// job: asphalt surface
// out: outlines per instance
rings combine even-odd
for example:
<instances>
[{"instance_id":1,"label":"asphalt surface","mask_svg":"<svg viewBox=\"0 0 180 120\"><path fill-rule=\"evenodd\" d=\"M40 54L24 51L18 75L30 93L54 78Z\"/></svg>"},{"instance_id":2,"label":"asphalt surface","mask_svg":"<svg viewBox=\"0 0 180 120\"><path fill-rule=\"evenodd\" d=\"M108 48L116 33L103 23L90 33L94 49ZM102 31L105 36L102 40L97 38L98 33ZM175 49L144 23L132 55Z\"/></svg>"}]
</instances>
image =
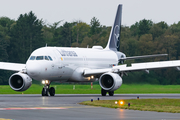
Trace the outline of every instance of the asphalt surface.
<instances>
[{"instance_id":1,"label":"asphalt surface","mask_svg":"<svg viewBox=\"0 0 180 120\"><path fill-rule=\"evenodd\" d=\"M25 120L121 120L175 120L180 120L180 113L169 113L155 112L143 111L133 110L115 109L98 107L86 106L77 104L83 101L87 101L92 99L96 101L98 97L100 100L123 99L136 99L139 95L140 99L149 98L176 98L180 99L180 94L125 94L121 94L115 95L112 97L109 96L103 97L99 95L90 94L80 95L72 95L70 94L66 95L62 95L60 94L53 97L43 97L40 95L0 95L0 120L2 119Z\"/></svg>"}]
</instances>

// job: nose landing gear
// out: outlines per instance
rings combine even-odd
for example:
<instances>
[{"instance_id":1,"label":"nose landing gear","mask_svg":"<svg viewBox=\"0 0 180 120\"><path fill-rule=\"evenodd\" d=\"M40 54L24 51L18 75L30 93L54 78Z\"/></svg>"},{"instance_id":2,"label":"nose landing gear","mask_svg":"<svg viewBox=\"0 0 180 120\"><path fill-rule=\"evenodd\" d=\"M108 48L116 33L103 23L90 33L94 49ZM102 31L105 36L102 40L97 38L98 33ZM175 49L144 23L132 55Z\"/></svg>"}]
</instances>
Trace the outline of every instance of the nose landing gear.
<instances>
[{"instance_id":1,"label":"nose landing gear","mask_svg":"<svg viewBox=\"0 0 180 120\"><path fill-rule=\"evenodd\" d=\"M49 96L50 93L50 96L54 96L55 95L55 91L54 87L50 87L50 84L51 82L47 80L41 82L45 85L44 86L42 90L42 96Z\"/></svg>"}]
</instances>

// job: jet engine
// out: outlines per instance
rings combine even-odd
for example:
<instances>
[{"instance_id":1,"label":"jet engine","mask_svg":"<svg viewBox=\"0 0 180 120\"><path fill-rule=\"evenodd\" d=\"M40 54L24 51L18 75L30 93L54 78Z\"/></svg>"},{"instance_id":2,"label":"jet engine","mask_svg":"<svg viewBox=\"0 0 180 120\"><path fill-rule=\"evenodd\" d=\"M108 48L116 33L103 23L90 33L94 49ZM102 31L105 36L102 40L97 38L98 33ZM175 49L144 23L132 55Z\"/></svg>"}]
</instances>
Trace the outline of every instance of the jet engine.
<instances>
[{"instance_id":1,"label":"jet engine","mask_svg":"<svg viewBox=\"0 0 180 120\"><path fill-rule=\"evenodd\" d=\"M26 74L18 72L19 73L16 73L12 75L11 76L9 79L9 84L12 89L16 91L24 91L28 89L31 85L32 83L32 79Z\"/></svg>"},{"instance_id":2,"label":"jet engine","mask_svg":"<svg viewBox=\"0 0 180 120\"><path fill-rule=\"evenodd\" d=\"M113 73L107 72L109 73L105 73L100 76L99 83L101 87L102 88L107 91L114 91L118 89L122 84L122 79L118 74L114 73Z\"/></svg>"}]
</instances>

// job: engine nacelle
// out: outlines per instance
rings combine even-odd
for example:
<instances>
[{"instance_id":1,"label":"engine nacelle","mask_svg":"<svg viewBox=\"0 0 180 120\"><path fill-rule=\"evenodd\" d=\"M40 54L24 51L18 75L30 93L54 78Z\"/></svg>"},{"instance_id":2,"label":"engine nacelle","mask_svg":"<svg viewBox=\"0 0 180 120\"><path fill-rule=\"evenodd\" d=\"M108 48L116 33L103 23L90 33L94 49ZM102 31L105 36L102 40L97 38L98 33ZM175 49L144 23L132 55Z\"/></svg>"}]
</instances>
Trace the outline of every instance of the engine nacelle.
<instances>
[{"instance_id":1,"label":"engine nacelle","mask_svg":"<svg viewBox=\"0 0 180 120\"><path fill-rule=\"evenodd\" d=\"M12 75L11 76L9 79L9 84L12 89L16 91L24 91L28 89L31 85L32 83L32 79L26 74L18 72L19 73L16 73Z\"/></svg>"},{"instance_id":2,"label":"engine nacelle","mask_svg":"<svg viewBox=\"0 0 180 120\"><path fill-rule=\"evenodd\" d=\"M105 90L110 91L114 91L118 89L122 84L122 79L118 74L107 72L109 73L104 73L104 74L100 76L99 83L102 89L103 88Z\"/></svg>"}]
</instances>

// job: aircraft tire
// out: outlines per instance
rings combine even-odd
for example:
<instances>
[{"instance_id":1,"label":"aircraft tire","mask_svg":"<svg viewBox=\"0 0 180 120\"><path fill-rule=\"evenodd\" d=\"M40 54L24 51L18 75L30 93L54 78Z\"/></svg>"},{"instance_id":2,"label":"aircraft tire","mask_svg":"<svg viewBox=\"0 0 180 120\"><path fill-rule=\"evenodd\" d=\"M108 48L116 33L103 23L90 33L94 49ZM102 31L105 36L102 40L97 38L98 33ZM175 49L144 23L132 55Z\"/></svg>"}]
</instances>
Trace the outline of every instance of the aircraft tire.
<instances>
[{"instance_id":1,"label":"aircraft tire","mask_svg":"<svg viewBox=\"0 0 180 120\"><path fill-rule=\"evenodd\" d=\"M101 94L102 96L106 96L107 91L103 89L101 89Z\"/></svg>"},{"instance_id":2,"label":"aircraft tire","mask_svg":"<svg viewBox=\"0 0 180 120\"><path fill-rule=\"evenodd\" d=\"M55 94L55 88L53 87L52 86L49 90L50 96L54 96Z\"/></svg>"},{"instance_id":3,"label":"aircraft tire","mask_svg":"<svg viewBox=\"0 0 180 120\"><path fill-rule=\"evenodd\" d=\"M43 88L42 91L42 96L48 96L48 93L47 89Z\"/></svg>"},{"instance_id":4,"label":"aircraft tire","mask_svg":"<svg viewBox=\"0 0 180 120\"><path fill-rule=\"evenodd\" d=\"M108 94L109 92L109 96L113 96L114 95L114 91L109 91Z\"/></svg>"}]
</instances>

